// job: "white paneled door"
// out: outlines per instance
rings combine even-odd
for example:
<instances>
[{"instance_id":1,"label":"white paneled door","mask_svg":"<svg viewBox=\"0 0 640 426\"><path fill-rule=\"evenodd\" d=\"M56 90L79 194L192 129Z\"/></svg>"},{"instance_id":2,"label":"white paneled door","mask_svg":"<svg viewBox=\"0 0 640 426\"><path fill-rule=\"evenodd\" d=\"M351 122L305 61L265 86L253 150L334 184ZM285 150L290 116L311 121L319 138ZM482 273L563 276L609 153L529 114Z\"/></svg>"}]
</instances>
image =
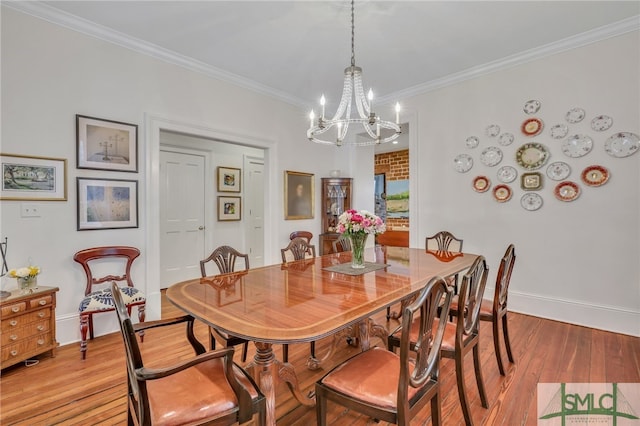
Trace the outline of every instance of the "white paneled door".
<instances>
[{"instance_id":1,"label":"white paneled door","mask_svg":"<svg viewBox=\"0 0 640 426\"><path fill-rule=\"evenodd\" d=\"M249 263L252 268L264 265L264 192L264 163L262 159L258 159L247 157L245 160L245 189L246 193L245 200L245 210L246 220L247 250L250 257Z\"/></svg>"},{"instance_id":2,"label":"white paneled door","mask_svg":"<svg viewBox=\"0 0 640 426\"><path fill-rule=\"evenodd\" d=\"M161 243L160 252L161 288L165 288L177 282L200 276L199 261L205 257L205 219L205 158L201 155L180 152L160 151L160 225Z\"/></svg>"}]
</instances>

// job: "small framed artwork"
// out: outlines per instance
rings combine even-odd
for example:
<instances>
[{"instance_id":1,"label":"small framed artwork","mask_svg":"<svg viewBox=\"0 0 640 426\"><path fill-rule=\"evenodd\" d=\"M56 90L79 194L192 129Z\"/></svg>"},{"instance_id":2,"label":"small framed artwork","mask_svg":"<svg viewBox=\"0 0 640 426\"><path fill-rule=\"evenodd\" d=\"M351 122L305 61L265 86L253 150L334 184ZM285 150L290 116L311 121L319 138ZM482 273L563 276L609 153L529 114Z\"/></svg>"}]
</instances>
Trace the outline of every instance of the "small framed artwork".
<instances>
[{"instance_id":1,"label":"small framed artwork","mask_svg":"<svg viewBox=\"0 0 640 426\"><path fill-rule=\"evenodd\" d=\"M314 174L290 171L285 171L284 187L285 209L285 220L308 219L314 218Z\"/></svg>"},{"instance_id":2,"label":"small framed artwork","mask_svg":"<svg viewBox=\"0 0 640 426\"><path fill-rule=\"evenodd\" d=\"M218 221L239 221L241 218L241 197L218 196Z\"/></svg>"},{"instance_id":3,"label":"small framed artwork","mask_svg":"<svg viewBox=\"0 0 640 426\"><path fill-rule=\"evenodd\" d=\"M138 125L80 115L76 115L77 163L77 168L82 169L108 170L113 171L138 172L137 144L138 140L137 133Z\"/></svg>"},{"instance_id":4,"label":"small framed artwork","mask_svg":"<svg viewBox=\"0 0 640 426\"><path fill-rule=\"evenodd\" d=\"M218 192L241 192L240 179L241 169L237 168L222 167L218 167L218 178L217 176L218 184Z\"/></svg>"},{"instance_id":5,"label":"small framed artwork","mask_svg":"<svg viewBox=\"0 0 640 426\"><path fill-rule=\"evenodd\" d=\"M138 197L137 190L138 182L133 180L82 178L78 176L77 181L78 216L77 221L77 230L91 230L133 228L138 228Z\"/></svg>"},{"instance_id":6,"label":"small framed artwork","mask_svg":"<svg viewBox=\"0 0 640 426\"><path fill-rule=\"evenodd\" d=\"M48 201L67 201L67 159L8 154L0 154L0 162L2 169L3 180L0 195L0 200Z\"/></svg>"}]
</instances>

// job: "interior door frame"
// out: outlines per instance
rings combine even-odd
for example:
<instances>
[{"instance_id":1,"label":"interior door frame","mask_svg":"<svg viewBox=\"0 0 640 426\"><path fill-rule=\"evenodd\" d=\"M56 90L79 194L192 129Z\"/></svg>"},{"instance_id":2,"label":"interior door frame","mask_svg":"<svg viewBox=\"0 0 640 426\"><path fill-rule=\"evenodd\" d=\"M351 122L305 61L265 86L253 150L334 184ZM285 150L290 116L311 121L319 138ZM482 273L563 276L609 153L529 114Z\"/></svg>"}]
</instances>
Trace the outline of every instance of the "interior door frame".
<instances>
[{"instance_id":1,"label":"interior door frame","mask_svg":"<svg viewBox=\"0 0 640 426\"><path fill-rule=\"evenodd\" d=\"M145 202L144 214L146 225L146 278L147 316L149 320L161 318L160 265L160 221L158 212L160 206L159 193L159 180L160 132L165 131L181 133L193 136L224 141L234 144L264 149L264 161L266 182L265 187L265 224L271 224L265 227L264 246L265 263L275 258L273 247L279 231L279 224L273 212L278 210L276 204L278 197L273 193L273 188L277 188L278 148L275 140L246 135L243 131L234 132L227 129L223 130L206 125L149 113L145 113L145 132L146 142L145 146L146 156L144 175L145 183Z\"/></svg>"}]
</instances>

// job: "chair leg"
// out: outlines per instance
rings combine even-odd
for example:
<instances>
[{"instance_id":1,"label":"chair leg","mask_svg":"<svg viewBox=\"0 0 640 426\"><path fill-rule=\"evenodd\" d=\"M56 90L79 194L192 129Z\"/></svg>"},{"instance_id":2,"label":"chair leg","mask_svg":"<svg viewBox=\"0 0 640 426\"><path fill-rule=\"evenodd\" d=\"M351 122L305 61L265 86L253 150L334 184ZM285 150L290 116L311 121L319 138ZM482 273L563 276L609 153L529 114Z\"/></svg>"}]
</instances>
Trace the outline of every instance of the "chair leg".
<instances>
[{"instance_id":1,"label":"chair leg","mask_svg":"<svg viewBox=\"0 0 640 426\"><path fill-rule=\"evenodd\" d=\"M146 315L146 304L142 304L138 306L138 318L141 323L145 321ZM144 340L145 331L143 330L139 332L140 341L143 342Z\"/></svg>"},{"instance_id":2,"label":"chair leg","mask_svg":"<svg viewBox=\"0 0 640 426\"><path fill-rule=\"evenodd\" d=\"M94 338L93 319L93 315L91 314L92 315L88 315L88 323L90 340L93 340Z\"/></svg>"},{"instance_id":3,"label":"chair leg","mask_svg":"<svg viewBox=\"0 0 640 426\"><path fill-rule=\"evenodd\" d=\"M505 344L507 352L508 358L511 363L515 363L511 348L509 336L508 331L508 325L507 314L506 311L502 317L502 325L504 336Z\"/></svg>"},{"instance_id":4,"label":"chair leg","mask_svg":"<svg viewBox=\"0 0 640 426\"><path fill-rule=\"evenodd\" d=\"M431 401L431 422L432 426L440 426L441 420L441 400L440 391L438 390L432 398Z\"/></svg>"},{"instance_id":5,"label":"chair leg","mask_svg":"<svg viewBox=\"0 0 640 426\"><path fill-rule=\"evenodd\" d=\"M283 347L283 362L288 362L288 348L289 350L288 344L284 344Z\"/></svg>"},{"instance_id":6,"label":"chair leg","mask_svg":"<svg viewBox=\"0 0 640 426\"><path fill-rule=\"evenodd\" d=\"M494 347L495 353L500 375L505 376L505 371L502 360L501 355L500 341L499 326L499 319L494 317L492 322Z\"/></svg>"},{"instance_id":7,"label":"chair leg","mask_svg":"<svg viewBox=\"0 0 640 426\"><path fill-rule=\"evenodd\" d=\"M478 390L479 392L482 405L484 408L488 408L488 404L485 390L484 385L481 367L480 361L479 346L477 343L473 348L474 367Z\"/></svg>"},{"instance_id":8,"label":"chair leg","mask_svg":"<svg viewBox=\"0 0 640 426\"><path fill-rule=\"evenodd\" d=\"M243 345L242 358L241 358L243 363L245 363L247 358L248 348L248 341L245 341Z\"/></svg>"},{"instance_id":9,"label":"chair leg","mask_svg":"<svg viewBox=\"0 0 640 426\"><path fill-rule=\"evenodd\" d=\"M87 341L87 333L89 326L89 321L90 315L80 315L80 320L81 344L80 346L81 356L82 360L86 359Z\"/></svg>"},{"instance_id":10,"label":"chair leg","mask_svg":"<svg viewBox=\"0 0 640 426\"><path fill-rule=\"evenodd\" d=\"M311 341L313 342L310 342L310 356L313 358L315 358L315 341Z\"/></svg>"},{"instance_id":11,"label":"chair leg","mask_svg":"<svg viewBox=\"0 0 640 426\"><path fill-rule=\"evenodd\" d=\"M321 390L319 393L319 388L316 387L316 420L317 426L326 426L327 399L323 396Z\"/></svg>"},{"instance_id":12,"label":"chair leg","mask_svg":"<svg viewBox=\"0 0 640 426\"><path fill-rule=\"evenodd\" d=\"M213 330L210 327L209 329L209 336L210 350L215 350L216 348L216 342Z\"/></svg>"},{"instance_id":13,"label":"chair leg","mask_svg":"<svg viewBox=\"0 0 640 426\"><path fill-rule=\"evenodd\" d=\"M464 379L464 369L463 367L464 363L463 354L457 353L455 357L456 372L456 376L459 398L465 421L466 426L473 426L473 422L470 413L469 405L466 394L465 390Z\"/></svg>"}]
</instances>

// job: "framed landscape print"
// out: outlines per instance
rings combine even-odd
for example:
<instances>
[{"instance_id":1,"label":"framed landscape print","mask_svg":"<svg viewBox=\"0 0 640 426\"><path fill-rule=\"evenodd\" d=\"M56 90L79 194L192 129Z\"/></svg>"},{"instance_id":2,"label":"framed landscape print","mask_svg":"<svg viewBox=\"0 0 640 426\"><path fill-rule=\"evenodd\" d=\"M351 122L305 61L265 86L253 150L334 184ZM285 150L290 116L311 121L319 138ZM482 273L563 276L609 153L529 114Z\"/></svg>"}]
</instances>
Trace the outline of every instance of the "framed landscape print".
<instances>
[{"instance_id":1,"label":"framed landscape print","mask_svg":"<svg viewBox=\"0 0 640 426\"><path fill-rule=\"evenodd\" d=\"M3 180L0 195L0 200L50 201L67 201L67 159L8 154L0 154L0 165L2 169Z\"/></svg>"},{"instance_id":2,"label":"framed landscape print","mask_svg":"<svg viewBox=\"0 0 640 426\"><path fill-rule=\"evenodd\" d=\"M218 167L218 174L217 178L218 184L218 192L240 192L241 190L240 182L241 176L241 169L237 168L222 167Z\"/></svg>"},{"instance_id":3,"label":"framed landscape print","mask_svg":"<svg viewBox=\"0 0 640 426\"><path fill-rule=\"evenodd\" d=\"M310 219L314 217L314 174L290 171L285 171L285 185L284 189L285 201L285 220L296 219Z\"/></svg>"},{"instance_id":4,"label":"framed landscape print","mask_svg":"<svg viewBox=\"0 0 640 426\"><path fill-rule=\"evenodd\" d=\"M78 217L77 230L90 230L132 228L138 228L138 199L137 188L138 182L133 180L103 179L81 178L77 178Z\"/></svg>"},{"instance_id":5,"label":"framed landscape print","mask_svg":"<svg viewBox=\"0 0 640 426\"><path fill-rule=\"evenodd\" d=\"M241 218L241 197L218 196L218 221L239 221Z\"/></svg>"},{"instance_id":6,"label":"framed landscape print","mask_svg":"<svg viewBox=\"0 0 640 426\"><path fill-rule=\"evenodd\" d=\"M137 141L137 125L80 115L76 115L77 161L77 169L89 169L134 172L138 172Z\"/></svg>"}]
</instances>

